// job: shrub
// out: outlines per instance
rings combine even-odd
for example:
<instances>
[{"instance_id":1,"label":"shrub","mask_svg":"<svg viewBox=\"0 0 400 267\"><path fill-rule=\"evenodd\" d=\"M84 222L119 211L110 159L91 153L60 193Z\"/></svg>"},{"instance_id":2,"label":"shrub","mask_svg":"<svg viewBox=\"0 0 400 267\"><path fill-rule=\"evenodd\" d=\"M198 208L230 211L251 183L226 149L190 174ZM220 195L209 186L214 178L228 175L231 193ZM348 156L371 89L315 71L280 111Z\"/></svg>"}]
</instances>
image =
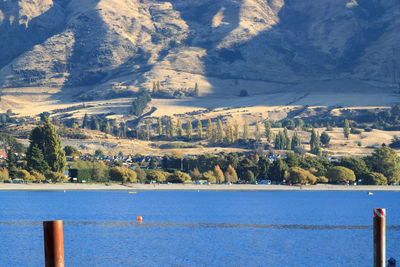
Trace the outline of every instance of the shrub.
<instances>
[{"instance_id":1,"label":"shrub","mask_svg":"<svg viewBox=\"0 0 400 267\"><path fill-rule=\"evenodd\" d=\"M207 180L210 183L216 183L216 179L214 171L210 170L211 171L204 172L203 175L203 179Z\"/></svg>"},{"instance_id":2,"label":"shrub","mask_svg":"<svg viewBox=\"0 0 400 267\"><path fill-rule=\"evenodd\" d=\"M1 168L0 171L0 181L9 180L9 174L7 169L5 168Z\"/></svg>"},{"instance_id":3,"label":"shrub","mask_svg":"<svg viewBox=\"0 0 400 267\"><path fill-rule=\"evenodd\" d=\"M77 148L76 148L72 146L69 145L64 147L65 155L68 156L79 156L80 154L80 153Z\"/></svg>"},{"instance_id":4,"label":"shrub","mask_svg":"<svg viewBox=\"0 0 400 267\"><path fill-rule=\"evenodd\" d=\"M158 170L152 170L147 173L147 179L152 181L154 180L158 182L163 182L167 180L167 179L170 175L170 173L164 171Z\"/></svg>"},{"instance_id":5,"label":"shrub","mask_svg":"<svg viewBox=\"0 0 400 267\"><path fill-rule=\"evenodd\" d=\"M317 183L328 183L329 182L328 178L327 178L324 176L319 176L321 177L317 177Z\"/></svg>"},{"instance_id":6,"label":"shrub","mask_svg":"<svg viewBox=\"0 0 400 267\"><path fill-rule=\"evenodd\" d=\"M349 181L355 181L356 177L353 171L345 167L340 166L336 166L331 168L330 168L327 173L327 176L330 182L343 183L345 183Z\"/></svg>"},{"instance_id":7,"label":"shrub","mask_svg":"<svg viewBox=\"0 0 400 267\"><path fill-rule=\"evenodd\" d=\"M361 134L361 130L357 129L353 127L351 127L350 133L353 134Z\"/></svg>"},{"instance_id":8,"label":"shrub","mask_svg":"<svg viewBox=\"0 0 400 267\"><path fill-rule=\"evenodd\" d=\"M137 176L136 172L125 167L115 167L111 169L110 170L109 175L111 180L123 182L121 183L130 182L132 183L137 181Z\"/></svg>"},{"instance_id":9,"label":"shrub","mask_svg":"<svg viewBox=\"0 0 400 267\"><path fill-rule=\"evenodd\" d=\"M170 182L177 183L183 183L191 181L191 177L187 174L183 172L179 171L175 171L168 179Z\"/></svg>"},{"instance_id":10,"label":"shrub","mask_svg":"<svg viewBox=\"0 0 400 267\"><path fill-rule=\"evenodd\" d=\"M394 137L389 145L390 148L395 148L393 149L400 148L400 138L398 136L394 136Z\"/></svg>"},{"instance_id":11,"label":"shrub","mask_svg":"<svg viewBox=\"0 0 400 267\"><path fill-rule=\"evenodd\" d=\"M32 181L32 177L29 172L23 169L22 170L18 170L16 173L16 178L23 179L25 183L26 182L30 182Z\"/></svg>"},{"instance_id":12,"label":"shrub","mask_svg":"<svg viewBox=\"0 0 400 267\"><path fill-rule=\"evenodd\" d=\"M46 174L46 179L50 180L54 183L61 182L65 182L67 179L67 177L62 173L50 171Z\"/></svg>"},{"instance_id":13,"label":"shrub","mask_svg":"<svg viewBox=\"0 0 400 267\"><path fill-rule=\"evenodd\" d=\"M31 170L31 175L33 182L35 182L39 183L47 179L45 177L43 174L33 170L32 172Z\"/></svg>"},{"instance_id":14,"label":"shrub","mask_svg":"<svg viewBox=\"0 0 400 267\"><path fill-rule=\"evenodd\" d=\"M197 167L195 168L193 169L195 170L190 171L191 178L192 176L194 180L200 180L202 178L202 174L200 172Z\"/></svg>"},{"instance_id":15,"label":"shrub","mask_svg":"<svg viewBox=\"0 0 400 267\"><path fill-rule=\"evenodd\" d=\"M295 184L315 184L315 183L317 180L317 178L311 173L310 172L299 167L291 167L288 172L288 177L287 175L288 180Z\"/></svg>"},{"instance_id":16,"label":"shrub","mask_svg":"<svg viewBox=\"0 0 400 267\"><path fill-rule=\"evenodd\" d=\"M365 175L363 180L362 181L363 184L370 185L386 185L388 181L387 180L387 179L383 174L375 172L372 172Z\"/></svg>"}]
</instances>

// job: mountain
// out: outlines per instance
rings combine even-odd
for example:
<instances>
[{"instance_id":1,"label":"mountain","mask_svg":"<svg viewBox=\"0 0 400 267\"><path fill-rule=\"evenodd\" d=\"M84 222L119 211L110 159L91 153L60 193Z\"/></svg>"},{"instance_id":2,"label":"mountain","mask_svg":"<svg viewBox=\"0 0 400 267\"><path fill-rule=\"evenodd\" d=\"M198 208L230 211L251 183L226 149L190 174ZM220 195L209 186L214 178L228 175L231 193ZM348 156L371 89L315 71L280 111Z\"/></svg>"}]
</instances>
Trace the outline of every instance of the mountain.
<instances>
[{"instance_id":1,"label":"mountain","mask_svg":"<svg viewBox=\"0 0 400 267\"><path fill-rule=\"evenodd\" d=\"M223 0L172 0L166 1L140 0L1 0L0 5L0 86L5 94L11 88L32 88L32 90L67 93L76 98L130 94L142 88L151 88L153 82L160 81L163 89L170 92L183 88L193 88L196 82L200 85L202 95L212 94L219 95L238 93L239 89L254 90L255 94L271 93L282 90L293 91L309 90L319 92L326 90L373 90L384 93L400 90L400 0L394 0Z\"/></svg>"}]
</instances>

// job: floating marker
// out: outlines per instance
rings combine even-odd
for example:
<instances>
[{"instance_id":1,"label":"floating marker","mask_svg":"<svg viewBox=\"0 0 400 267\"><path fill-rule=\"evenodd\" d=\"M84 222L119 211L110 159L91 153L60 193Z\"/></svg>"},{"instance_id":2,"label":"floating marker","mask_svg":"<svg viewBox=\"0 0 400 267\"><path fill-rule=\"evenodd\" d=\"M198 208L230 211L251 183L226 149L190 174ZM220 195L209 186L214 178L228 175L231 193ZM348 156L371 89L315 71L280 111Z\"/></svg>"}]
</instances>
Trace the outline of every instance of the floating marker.
<instances>
[{"instance_id":1,"label":"floating marker","mask_svg":"<svg viewBox=\"0 0 400 267\"><path fill-rule=\"evenodd\" d=\"M137 192L128 192L131 194L135 194Z\"/></svg>"},{"instance_id":2,"label":"floating marker","mask_svg":"<svg viewBox=\"0 0 400 267\"><path fill-rule=\"evenodd\" d=\"M137 219L137 221L141 223L143 219L142 216L138 216Z\"/></svg>"}]
</instances>

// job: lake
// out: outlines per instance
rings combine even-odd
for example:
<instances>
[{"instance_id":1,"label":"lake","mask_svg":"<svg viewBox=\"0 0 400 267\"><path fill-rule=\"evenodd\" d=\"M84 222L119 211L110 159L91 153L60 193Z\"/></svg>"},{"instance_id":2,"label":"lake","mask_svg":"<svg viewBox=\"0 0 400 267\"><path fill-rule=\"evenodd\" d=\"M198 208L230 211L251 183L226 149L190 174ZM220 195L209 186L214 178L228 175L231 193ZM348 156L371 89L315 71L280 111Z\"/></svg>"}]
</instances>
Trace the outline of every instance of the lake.
<instances>
[{"instance_id":1,"label":"lake","mask_svg":"<svg viewBox=\"0 0 400 267\"><path fill-rule=\"evenodd\" d=\"M122 191L20 191L16 192L4 191L0 193L1 206L0 213L0 266L44 266L42 220L64 220L65 266L373 266L372 220L373 208L387 208L387 256L400 260L400 192L377 192L372 196L364 192L295 192L275 191L253 192L203 191L138 191L135 195ZM136 219L139 215L143 217L143 224L138 224Z\"/></svg>"}]
</instances>

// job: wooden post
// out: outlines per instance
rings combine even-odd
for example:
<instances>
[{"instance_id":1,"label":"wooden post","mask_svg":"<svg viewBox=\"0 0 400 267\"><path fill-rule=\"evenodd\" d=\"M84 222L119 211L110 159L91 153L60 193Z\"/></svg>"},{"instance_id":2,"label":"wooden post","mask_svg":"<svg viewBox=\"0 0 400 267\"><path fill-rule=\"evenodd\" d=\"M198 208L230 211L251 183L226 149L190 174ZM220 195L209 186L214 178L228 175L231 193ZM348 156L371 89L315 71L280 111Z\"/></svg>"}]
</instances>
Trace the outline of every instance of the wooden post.
<instances>
[{"instance_id":1,"label":"wooden post","mask_svg":"<svg viewBox=\"0 0 400 267\"><path fill-rule=\"evenodd\" d=\"M55 221L43 221L44 240L45 262L45 267L64 267L64 256L63 233L63 220L57 220Z\"/></svg>"},{"instance_id":2,"label":"wooden post","mask_svg":"<svg viewBox=\"0 0 400 267\"><path fill-rule=\"evenodd\" d=\"M373 221L373 228L374 234L373 232L374 250L374 267L385 267L386 263L386 209L374 209L373 212L374 216Z\"/></svg>"}]
</instances>

